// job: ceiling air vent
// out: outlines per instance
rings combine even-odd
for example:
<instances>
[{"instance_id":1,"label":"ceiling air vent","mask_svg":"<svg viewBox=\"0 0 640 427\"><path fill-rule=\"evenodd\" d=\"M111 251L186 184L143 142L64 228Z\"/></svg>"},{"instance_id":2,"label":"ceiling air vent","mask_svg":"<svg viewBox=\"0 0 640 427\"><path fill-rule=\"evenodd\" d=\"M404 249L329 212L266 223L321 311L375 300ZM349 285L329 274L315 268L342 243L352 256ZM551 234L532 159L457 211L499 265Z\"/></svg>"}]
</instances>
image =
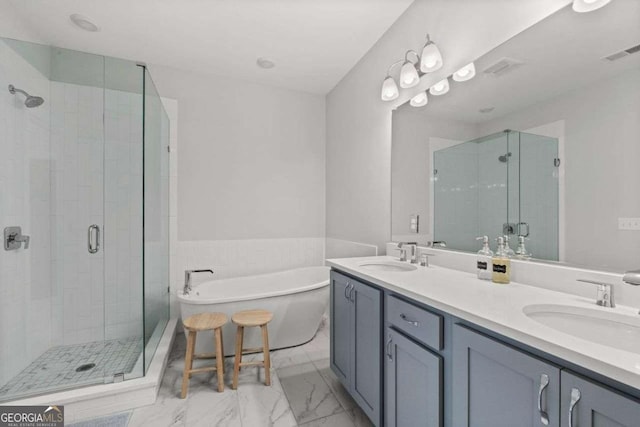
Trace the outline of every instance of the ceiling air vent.
<instances>
[{"instance_id":1,"label":"ceiling air vent","mask_svg":"<svg viewBox=\"0 0 640 427\"><path fill-rule=\"evenodd\" d=\"M633 47L614 53L603 58L604 59L610 61L614 61L635 53L640 52L640 44Z\"/></svg>"},{"instance_id":2,"label":"ceiling air vent","mask_svg":"<svg viewBox=\"0 0 640 427\"><path fill-rule=\"evenodd\" d=\"M498 77L524 64L523 62L512 58L504 57L484 69L483 73L491 75Z\"/></svg>"}]
</instances>

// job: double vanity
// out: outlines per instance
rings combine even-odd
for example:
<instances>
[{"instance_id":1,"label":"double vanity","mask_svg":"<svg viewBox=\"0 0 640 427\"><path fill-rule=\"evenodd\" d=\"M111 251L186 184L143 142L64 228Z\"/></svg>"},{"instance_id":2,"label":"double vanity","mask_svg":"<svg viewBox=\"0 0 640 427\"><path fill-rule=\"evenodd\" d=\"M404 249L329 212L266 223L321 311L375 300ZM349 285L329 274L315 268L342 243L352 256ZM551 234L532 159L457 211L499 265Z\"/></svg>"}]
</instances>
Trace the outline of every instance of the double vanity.
<instances>
[{"instance_id":1,"label":"double vanity","mask_svg":"<svg viewBox=\"0 0 640 427\"><path fill-rule=\"evenodd\" d=\"M331 368L358 404L376 426L443 426L447 427L478 426L505 427L538 426L582 427L589 426L640 426L640 316L637 308L620 306L609 308L596 305L595 300L517 283L499 285L477 279L476 274L435 266L421 267L386 256L329 260L331 268Z\"/></svg>"}]
</instances>

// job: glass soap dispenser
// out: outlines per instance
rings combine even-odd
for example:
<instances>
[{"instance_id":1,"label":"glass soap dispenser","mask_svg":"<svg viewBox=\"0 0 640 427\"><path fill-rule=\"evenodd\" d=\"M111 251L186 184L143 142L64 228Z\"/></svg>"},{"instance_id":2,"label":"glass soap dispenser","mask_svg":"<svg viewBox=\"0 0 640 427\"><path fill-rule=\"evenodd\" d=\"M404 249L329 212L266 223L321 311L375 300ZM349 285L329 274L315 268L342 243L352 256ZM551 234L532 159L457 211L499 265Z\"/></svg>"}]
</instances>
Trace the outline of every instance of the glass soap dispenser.
<instances>
[{"instance_id":1,"label":"glass soap dispenser","mask_svg":"<svg viewBox=\"0 0 640 427\"><path fill-rule=\"evenodd\" d=\"M510 278L511 268L510 259L505 249L503 237L497 237L498 247L496 252L492 259L492 282L500 284L510 284Z\"/></svg>"},{"instance_id":2,"label":"glass soap dispenser","mask_svg":"<svg viewBox=\"0 0 640 427\"><path fill-rule=\"evenodd\" d=\"M504 248L505 252L509 258L513 258L515 256L515 252L510 248L509 242L510 238L507 234L503 236L504 240Z\"/></svg>"},{"instance_id":3,"label":"glass soap dispenser","mask_svg":"<svg viewBox=\"0 0 640 427\"><path fill-rule=\"evenodd\" d=\"M477 278L484 280L492 280L492 259L494 255L489 246L489 240L488 236L483 236L481 237L477 237L476 240L483 240L483 245L482 249L477 252Z\"/></svg>"},{"instance_id":4,"label":"glass soap dispenser","mask_svg":"<svg viewBox=\"0 0 640 427\"><path fill-rule=\"evenodd\" d=\"M525 236L520 235L518 238L518 246L515 252L518 259L529 260L532 256L532 254L528 252L525 246Z\"/></svg>"}]
</instances>

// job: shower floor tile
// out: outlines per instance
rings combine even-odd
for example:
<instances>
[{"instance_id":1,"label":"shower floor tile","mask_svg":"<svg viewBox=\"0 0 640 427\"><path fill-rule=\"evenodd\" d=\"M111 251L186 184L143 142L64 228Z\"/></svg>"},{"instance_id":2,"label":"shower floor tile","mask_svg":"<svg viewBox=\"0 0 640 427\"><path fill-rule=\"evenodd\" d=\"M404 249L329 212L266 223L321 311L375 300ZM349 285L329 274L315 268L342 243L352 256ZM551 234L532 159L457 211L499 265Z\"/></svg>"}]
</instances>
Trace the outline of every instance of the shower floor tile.
<instances>
[{"instance_id":1,"label":"shower floor tile","mask_svg":"<svg viewBox=\"0 0 640 427\"><path fill-rule=\"evenodd\" d=\"M0 400L12 399L21 397L84 384L102 383L105 377L109 378L118 373L128 373L132 371L141 353L142 347L142 339L137 337L123 339L94 342L72 345L52 347L44 353L0 389ZM81 365L96 364L85 370L76 371Z\"/></svg>"}]
</instances>

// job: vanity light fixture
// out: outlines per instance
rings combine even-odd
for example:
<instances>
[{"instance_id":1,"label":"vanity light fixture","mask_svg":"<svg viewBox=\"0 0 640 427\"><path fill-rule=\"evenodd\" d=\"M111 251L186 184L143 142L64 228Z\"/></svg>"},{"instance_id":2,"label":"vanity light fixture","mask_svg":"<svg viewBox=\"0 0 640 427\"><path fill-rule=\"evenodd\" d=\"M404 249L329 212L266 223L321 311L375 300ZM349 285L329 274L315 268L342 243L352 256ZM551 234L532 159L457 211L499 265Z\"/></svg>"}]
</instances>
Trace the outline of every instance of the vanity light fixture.
<instances>
[{"instance_id":1,"label":"vanity light fixture","mask_svg":"<svg viewBox=\"0 0 640 427\"><path fill-rule=\"evenodd\" d=\"M437 96L446 94L449 90L450 88L449 83L447 78L446 78L434 84L429 90L429 94Z\"/></svg>"},{"instance_id":2,"label":"vanity light fixture","mask_svg":"<svg viewBox=\"0 0 640 427\"><path fill-rule=\"evenodd\" d=\"M586 12L590 12L598 9L608 4L612 0L573 0L572 8L576 12L582 13Z\"/></svg>"},{"instance_id":3,"label":"vanity light fixture","mask_svg":"<svg viewBox=\"0 0 640 427\"><path fill-rule=\"evenodd\" d=\"M421 107L427 105L428 101L427 92L423 91L412 97L410 101L410 105L414 107Z\"/></svg>"},{"instance_id":4,"label":"vanity light fixture","mask_svg":"<svg viewBox=\"0 0 640 427\"><path fill-rule=\"evenodd\" d=\"M394 62L388 69L387 74L384 80L382 85L381 94L381 99L384 101L391 101L399 97L399 92L398 87L395 81L391 76L391 72L394 67L404 62L403 60Z\"/></svg>"},{"instance_id":5,"label":"vanity light fixture","mask_svg":"<svg viewBox=\"0 0 640 427\"><path fill-rule=\"evenodd\" d=\"M423 48L420 63L420 70L425 73L432 72L436 71L442 67L443 63L443 59L440 51L433 41L432 42L428 33L426 37L426 42Z\"/></svg>"},{"instance_id":6,"label":"vanity light fixture","mask_svg":"<svg viewBox=\"0 0 640 427\"><path fill-rule=\"evenodd\" d=\"M454 81L458 82L462 82L467 81L473 78L476 74L475 66L473 62L471 62L454 73L452 77Z\"/></svg>"},{"instance_id":7,"label":"vanity light fixture","mask_svg":"<svg viewBox=\"0 0 640 427\"><path fill-rule=\"evenodd\" d=\"M420 58L416 52L412 50L408 50L405 54L405 59L401 69L400 76L400 87L405 88L410 88L415 86L419 83L420 79L418 72L416 68L416 63L420 62ZM409 58L409 54L414 54L416 58L415 62L412 62Z\"/></svg>"}]
</instances>

